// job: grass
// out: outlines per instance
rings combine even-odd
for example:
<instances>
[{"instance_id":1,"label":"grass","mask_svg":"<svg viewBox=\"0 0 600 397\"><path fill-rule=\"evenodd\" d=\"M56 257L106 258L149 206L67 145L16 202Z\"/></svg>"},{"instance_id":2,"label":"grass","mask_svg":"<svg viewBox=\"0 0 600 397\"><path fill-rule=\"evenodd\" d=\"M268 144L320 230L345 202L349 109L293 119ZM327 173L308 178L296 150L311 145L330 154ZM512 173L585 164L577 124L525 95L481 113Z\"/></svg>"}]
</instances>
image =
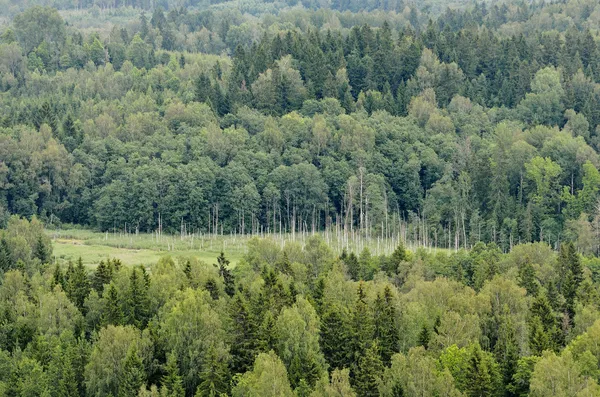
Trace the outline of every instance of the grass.
<instances>
[{"instance_id":1,"label":"grass","mask_svg":"<svg viewBox=\"0 0 600 397\"><path fill-rule=\"evenodd\" d=\"M184 236L174 235L158 235L154 233L103 233L85 229L66 229L46 230L52 239L55 257L61 262L74 261L81 257L84 263L92 268L102 260L109 258L117 258L127 265L143 265L148 266L157 262L161 257L170 256L176 259L183 257L188 258L193 257L208 263L216 263L216 257L223 251L233 266L241 259L247 250L247 244L251 236L230 235L218 236L201 234ZM396 239L383 240L379 239L359 239L345 243L334 234L325 234L324 238L333 250L339 254L344 246L357 253L367 246L373 255L390 254L398 244ZM304 245L309 235L295 235L286 234L271 236L283 244L292 241ZM429 252L453 253L453 250L439 249L428 249ZM414 251L417 247L409 244L408 248Z\"/></svg>"},{"instance_id":2,"label":"grass","mask_svg":"<svg viewBox=\"0 0 600 397\"><path fill-rule=\"evenodd\" d=\"M122 234L101 233L83 229L49 230L48 232L52 239L54 256L60 261L74 261L81 257L84 263L89 266L97 265L101 260L109 258L117 258L127 265L150 265L157 262L161 257L170 256L175 258L184 257L193 257L208 263L216 263L216 258L223 249L232 264L237 263L244 253L247 239L235 239L228 237L194 238L189 237L182 239L178 236L163 236L159 238L151 234L126 235Z\"/></svg>"}]
</instances>

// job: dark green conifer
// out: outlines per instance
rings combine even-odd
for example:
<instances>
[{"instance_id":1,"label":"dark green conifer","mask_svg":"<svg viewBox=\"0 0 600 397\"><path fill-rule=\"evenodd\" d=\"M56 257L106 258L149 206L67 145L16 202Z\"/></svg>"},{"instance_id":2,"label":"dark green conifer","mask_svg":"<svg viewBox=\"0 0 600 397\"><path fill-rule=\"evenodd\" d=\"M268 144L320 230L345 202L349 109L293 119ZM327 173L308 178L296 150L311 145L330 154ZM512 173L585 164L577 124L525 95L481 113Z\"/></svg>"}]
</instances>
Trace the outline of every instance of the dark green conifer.
<instances>
[{"instance_id":1,"label":"dark green conifer","mask_svg":"<svg viewBox=\"0 0 600 397\"><path fill-rule=\"evenodd\" d=\"M146 373L142 361L137 352L135 345L134 343L129 349L123 363L123 367L122 372L119 378L118 397L137 397L140 388L144 385L146 378Z\"/></svg>"}]
</instances>

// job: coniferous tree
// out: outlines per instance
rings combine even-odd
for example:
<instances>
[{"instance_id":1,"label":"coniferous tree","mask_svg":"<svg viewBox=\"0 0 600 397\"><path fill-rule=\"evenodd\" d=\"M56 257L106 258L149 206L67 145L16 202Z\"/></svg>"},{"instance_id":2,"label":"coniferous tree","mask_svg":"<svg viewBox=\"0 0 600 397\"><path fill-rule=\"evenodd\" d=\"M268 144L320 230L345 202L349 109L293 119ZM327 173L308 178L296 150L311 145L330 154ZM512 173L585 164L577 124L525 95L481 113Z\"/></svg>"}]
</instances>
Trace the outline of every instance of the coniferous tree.
<instances>
[{"instance_id":1,"label":"coniferous tree","mask_svg":"<svg viewBox=\"0 0 600 397\"><path fill-rule=\"evenodd\" d=\"M258 326L253 314L250 310L246 299L241 293L237 293L233 299L231 304L232 328L232 338L233 342L231 346L232 361L231 364L232 373L243 373L250 369L258 352L259 341L257 337L259 332Z\"/></svg>"},{"instance_id":2,"label":"coniferous tree","mask_svg":"<svg viewBox=\"0 0 600 397\"><path fill-rule=\"evenodd\" d=\"M357 391L358 395L368 397L372 396L374 397L379 395L378 390L378 382L383 373L384 366L381 360L381 355L377 341L374 341L371 345L360 358L354 380L354 387Z\"/></svg>"},{"instance_id":3,"label":"coniferous tree","mask_svg":"<svg viewBox=\"0 0 600 397\"><path fill-rule=\"evenodd\" d=\"M229 376L229 372L227 368L227 363L222 360L215 352L212 345L207 353L207 359L202 368L200 375L201 381L196 392L195 396L218 396L223 395L228 392Z\"/></svg>"},{"instance_id":4,"label":"coniferous tree","mask_svg":"<svg viewBox=\"0 0 600 397\"><path fill-rule=\"evenodd\" d=\"M348 255L348 257L345 263L346 267L351 278L356 281L360 279L360 272L361 274L360 264L358 259L356 255L352 252Z\"/></svg>"},{"instance_id":5,"label":"coniferous tree","mask_svg":"<svg viewBox=\"0 0 600 397\"><path fill-rule=\"evenodd\" d=\"M112 279L112 275L113 271L111 266L110 261L105 263L104 261L100 261L100 262L96 269L92 278L92 286L98 293L101 297L103 292L105 284L109 284Z\"/></svg>"},{"instance_id":6,"label":"coniferous tree","mask_svg":"<svg viewBox=\"0 0 600 397\"><path fill-rule=\"evenodd\" d=\"M477 342L470 348L469 357L465 373L466 379L465 383L466 387L465 394L470 397L499 396L501 391L499 388L499 375L497 365L490 354L482 350Z\"/></svg>"},{"instance_id":7,"label":"coniferous tree","mask_svg":"<svg viewBox=\"0 0 600 397\"><path fill-rule=\"evenodd\" d=\"M209 78L205 73L201 73L198 77L195 83L195 97L196 101L201 102L210 103L210 100L213 96L213 89Z\"/></svg>"},{"instance_id":8,"label":"coniferous tree","mask_svg":"<svg viewBox=\"0 0 600 397\"><path fill-rule=\"evenodd\" d=\"M219 298L219 294L218 287L215 280L211 277L205 284L205 288L209 293L211 297L213 300L217 300Z\"/></svg>"},{"instance_id":9,"label":"coniferous tree","mask_svg":"<svg viewBox=\"0 0 600 397\"><path fill-rule=\"evenodd\" d=\"M35 257L40 260L41 264L49 264L51 257L51 251L46 242L44 241L43 234L39 234L37 238L34 253Z\"/></svg>"},{"instance_id":10,"label":"coniferous tree","mask_svg":"<svg viewBox=\"0 0 600 397\"><path fill-rule=\"evenodd\" d=\"M352 334L349 328L342 310L338 307L333 305L326 309L325 313L321 316L321 335L320 344L325 358L331 370L338 369L349 368L352 360L351 353L348 348L351 340Z\"/></svg>"},{"instance_id":11,"label":"coniferous tree","mask_svg":"<svg viewBox=\"0 0 600 397\"><path fill-rule=\"evenodd\" d=\"M90 290L90 284L87 272L83 264L82 258L80 257L77 262L77 266L74 268L70 267L67 271L68 277L67 281L68 285L67 294L76 307L83 313L85 312L84 304L85 300L89 294Z\"/></svg>"},{"instance_id":12,"label":"coniferous tree","mask_svg":"<svg viewBox=\"0 0 600 397\"><path fill-rule=\"evenodd\" d=\"M2 237L0 240L0 272L5 272L11 269L13 266L11 255L12 256L10 247L6 238Z\"/></svg>"},{"instance_id":13,"label":"coniferous tree","mask_svg":"<svg viewBox=\"0 0 600 397\"><path fill-rule=\"evenodd\" d=\"M418 335L417 342L418 347L419 346L423 346L426 350L429 346L429 344L431 337L431 333L427 324L423 324L421 330Z\"/></svg>"},{"instance_id":14,"label":"coniferous tree","mask_svg":"<svg viewBox=\"0 0 600 397\"><path fill-rule=\"evenodd\" d=\"M225 292L228 296L232 297L235 293L235 280L234 276L231 271L227 267L229 266L230 262L225 256L223 252L221 252L217 259L218 263L219 274L223 279L225 286Z\"/></svg>"},{"instance_id":15,"label":"coniferous tree","mask_svg":"<svg viewBox=\"0 0 600 397\"><path fill-rule=\"evenodd\" d=\"M114 284L111 283L103 297L104 305L102 315L102 324L106 325L110 324L115 325L119 325L123 324L124 320L124 316L121 304L119 298L117 290Z\"/></svg>"},{"instance_id":16,"label":"coniferous tree","mask_svg":"<svg viewBox=\"0 0 600 397\"><path fill-rule=\"evenodd\" d=\"M519 349L516 334L510 312L508 306L505 306L502 314L498 332L498 339L494 347L494 351L497 362L499 363L504 385L506 386L505 394L510 395L509 391L507 387L512 381L514 375L517 369L519 357Z\"/></svg>"},{"instance_id":17,"label":"coniferous tree","mask_svg":"<svg viewBox=\"0 0 600 397\"><path fill-rule=\"evenodd\" d=\"M161 390L161 396L170 397L185 397L185 390L183 386L183 382L182 378L179 374L179 369L176 354L173 352L167 355L167 361L165 369L166 374L163 377L161 381L162 385Z\"/></svg>"},{"instance_id":18,"label":"coniferous tree","mask_svg":"<svg viewBox=\"0 0 600 397\"><path fill-rule=\"evenodd\" d=\"M360 358L364 355L366 351L370 346L373 340L373 325L367 302L362 281L359 285L357 292L357 299L351 315L351 321L352 337L350 341L351 360L353 372L355 374L357 370Z\"/></svg>"},{"instance_id":19,"label":"coniferous tree","mask_svg":"<svg viewBox=\"0 0 600 397\"><path fill-rule=\"evenodd\" d=\"M527 290L527 294L532 296L536 296L538 292L538 283L536 279L535 271L532 264L527 261L519 270L519 285Z\"/></svg>"},{"instance_id":20,"label":"coniferous tree","mask_svg":"<svg viewBox=\"0 0 600 397\"><path fill-rule=\"evenodd\" d=\"M140 388L144 385L146 378L146 373L142 361L137 352L135 345L131 345L123 362L123 367L121 375L119 378L118 393L118 397L136 397Z\"/></svg>"},{"instance_id":21,"label":"coniferous tree","mask_svg":"<svg viewBox=\"0 0 600 397\"><path fill-rule=\"evenodd\" d=\"M55 285L60 285L64 292L65 288L65 280L59 264L58 262L57 262L54 269L52 283L55 287Z\"/></svg>"},{"instance_id":22,"label":"coniferous tree","mask_svg":"<svg viewBox=\"0 0 600 397\"><path fill-rule=\"evenodd\" d=\"M144 328L148 320L148 310L147 281L144 275L140 275L140 270L134 268L131 273L129 280L129 288L127 292L126 303L127 312L125 314L126 322L142 329Z\"/></svg>"},{"instance_id":23,"label":"coniferous tree","mask_svg":"<svg viewBox=\"0 0 600 397\"><path fill-rule=\"evenodd\" d=\"M382 297L378 294L375 302L374 313L374 327L375 331L374 336L379 342L379 347L381 354L382 360L385 365L389 364L391 356L397 352L399 347L399 332L397 327L395 310L393 306L393 298L391 288L386 286Z\"/></svg>"}]
</instances>

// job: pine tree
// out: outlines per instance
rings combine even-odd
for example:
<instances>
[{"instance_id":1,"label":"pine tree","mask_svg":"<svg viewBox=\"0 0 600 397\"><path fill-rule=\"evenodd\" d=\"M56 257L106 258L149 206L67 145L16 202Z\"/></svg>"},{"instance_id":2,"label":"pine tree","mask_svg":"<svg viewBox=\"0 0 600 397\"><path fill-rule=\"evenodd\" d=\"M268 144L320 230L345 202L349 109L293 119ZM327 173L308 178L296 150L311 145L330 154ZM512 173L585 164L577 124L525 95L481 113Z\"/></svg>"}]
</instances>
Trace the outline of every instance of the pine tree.
<instances>
[{"instance_id":1,"label":"pine tree","mask_svg":"<svg viewBox=\"0 0 600 397\"><path fill-rule=\"evenodd\" d=\"M231 352L232 356L231 367L233 373L244 373L250 369L258 352L258 347L259 343L257 337L259 331L257 323L253 317L253 313L249 310L247 301L241 293L237 293L232 301L230 310L232 321L232 337Z\"/></svg>"},{"instance_id":2,"label":"pine tree","mask_svg":"<svg viewBox=\"0 0 600 397\"><path fill-rule=\"evenodd\" d=\"M519 349L516 334L508 306L505 306L500 321L500 325L498 331L498 339L495 346L494 351L497 362L499 363L504 385L507 386L512 382L513 376L516 372L519 358Z\"/></svg>"},{"instance_id":3,"label":"pine tree","mask_svg":"<svg viewBox=\"0 0 600 397\"><path fill-rule=\"evenodd\" d=\"M360 265L358 259L355 254L352 251L348 256L348 257L345 263L346 267L351 278L356 281L360 279Z\"/></svg>"},{"instance_id":4,"label":"pine tree","mask_svg":"<svg viewBox=\"0 0 600 397\"><path fill-rule=\"evenodd\" d=\"M369 347L373 340L373 325L368 305L366 301L366 297L362 281L359 285L357 292L357 299L351 318L352 337L350 341L351 351L351 361L355 371L361 358Z\"/></svg>"},{"instance_id":5,"label":"pine tree","mask_svg":"<svg viewBox=\"0 0 600 397\"><path fill-rule=\"evenodd\" d=\"M519 285L527 290L527 294L533 296L537 296L538 290L538 283L536 278L535 271L532 264L527 261L519 270Z\"/></svg>"},{"instance_id":6,"label":"pine tree","mask_svg":"<svg viewBox=\"0 0 600 397\"><path fill-rule=\"evenodd\" d=\"M384 367L381 358L377 341L374 341L371 345L359 359L358 368L355 375L354 383L354 387L360 396L368 397L372 396L374 397L379 395L378 390L378 383L381 376L382 376Z\"/></svg>"},{"instance_id":7,"label":"pine tree","mask_svg":"<svg viewBox=\"0 0 600 397\"><path fill-rule=\"evenodd\" d=\"M351 338L351 330L349 330L344 318L342 309L332 304L321 317L321 338L320 345L326 360L329 365L330 369L339 369L348 368L351 363L351 353L348 349Z\"/></svg>"},{"instance_id":8,"label":"pine tree","mask_svg":"<svg viewBox=\"0 0 600 397\"><path fill-rule=\"evenodd\" d=\"M229 374L227 367L227 363L222 361L215 351L213 346L211 346L207 354L207 359L202 368L200 375L201 381L196 392L195 396L219 396L228 392Z\"/></svg>"},{"instance_id":9,"label":"pine tree","mask_svg":"<svg viewBox=\"0 0 600 397\"><path fill-rule=\"evenodd\" d=\"M112 279L112 268L110 264L103 261L101 261L97 267L92 278L92 286L98 293L101 297L103 292L105 284L109 284Z\"/></svg>"},{"instance_id":10,"label":"pine tree","mask_svg":"<svg viewBox=\"0 0 600 397\"><path fill-rule=\"evenodd\" d=\"M393 306L393 299L390 287L387 285L382 298L378 293L375 303L375 317L374 321L375 337L379 342L380 350L383 363L387 366L390 362L391 356L398 351L399 345L399 332L396 323L396 317L395 310Z\"/></svg>"},{"instance_id":11,"label":"pine tree","mask_svg":"<svg viewBox=\"0 0 600 397\"><path fill-rule=\"evenodd\" d=\"M51 252L48 246L44 240L44 236L40 233L37 238L34 253L35 258L39 259L41 264L47 264L50 262Z\"/></svg>"},{"instance_id":12,"label":"pine tree","mask_svg":"<svg viewBox=\"0 0 600 397\"><path fill-rule=\"evenodd\" d=\"M103 298L104 302L102 317L102 324L105 325L111 324L114 325L121 325L124 321L124 317L121 305L119 299L117 290L115 286L111 283L108 288Z\"/></svg>"},{"instance_id":13,"label":"pine tree","mask_svg":"<svg viewBox=\"0 0 600 397\"><path fill-rule=\"evenodd\" d=\"M205 284L205 288L209 293L212 299L215 300L219 299L219 292L218 287L215 280L213 278L209 278L206 282Z\"/></svg>"},{"instance_id":14,"label":"pine tree","mask_svg":"<svg viewBox=\"0 0 600 397\"><path fill-rule=\"evenodd\" d=\"M471 347L470 355L465 373L466 380L465 385L466 387L465 394L470 397L497 396L499 393L497 380L498 381L497 365L491 356L486 356L486 353L482 351L480 345L476 343Z\"/></svg>"},{"instance_id":15,"label":"pine tree","mask_svg":"<svg viewBox=\"0 0 600 397\"><path fill-rule=\"evenodd\" d=\"M53 273L52 286L60 285L64 292L65 288L65 281L59 264L57 262Z\"/></svg>"},{"instance_id":16,"label":"pine tree","mask_svg":"<svg viewBox=\"0 0 600 397\"><path fill-rule=\"evenodd\" d=\"M168 397L185 397L185 390L183 386L182 378L179 374L179 369L176 354L172 352L167 357L167 361L165 369L166 374L162 378L161 396Z\"/></svg>"},{"instance_id":17,"label":"pine tree","mask_svg":"<svg viewBox=\"0 0 600 397\"><path fill-rule=\"evenodd\" d=\"M128 351L123 363L123 367L121 375L119 378L118 397L137 397L139 389L144 385L146 378L145 370L142 361L139 356L136 349L135 344L132 344Z\"/></svg>"},{"instance_id":18,"label":"pine tree","mask_svg":"<svg viewBox=\"0 0 600 397\"><path fill-rule=\"evenodd\" d=\"M76 307L83 313L85 313L84 303L90 291L90 284L86 270L83 264L82 258L80 257L75 268L71 268L67 270L69 288L68 286L67 294Z\"/></svg>"},{"instance_id":19,"label":"pine tree","mask_svg":"<svg viewBox=\"0 0 600 397\"><path fill-rule=\"evenodd\" d=\"M132 324L141 329L145 328L148 318L148 312L147 282L144 276L139 274L141 272L136 268L134 268L131 273L129 281L129 287L126 302L127 306L126 320L128 324Z\"/></svg>"},{"instance_id":20,"label":"pine tree","mask_svg":"<svg viewBox=\"0 0 600 397\"><path fill-rule=\"evenodd\" d=\"M217 257L219 272L220 276L222 277L225 285L225 292L228 296L232 297L235 293L235 279L232 273L227 267L229 266L230 262L225 256L223 252Z\"/></svg>"},{"instance_id":21,"label":"pine tree","mask_svg":"<svg viewBox=\"0 0 600 397\"><path fill-rule=\"evenodd\" d=\"M12 255L10 247L6 238L2 237L0 240L0 272L5 272L13 268Z\"/></svg>"},{"instance_id":22,"label":"pine tree","mask_svg":"<svg viewBox=\"0 0 600 397\"><path fill-rule=\"evenodd\" d=\"M426 349L428 348L431 336L431 334L429 328L426 324L423 324L421 331L420 331L418 336L417 343L418 346L422 346Z\"/></svg>"}]
</instances>

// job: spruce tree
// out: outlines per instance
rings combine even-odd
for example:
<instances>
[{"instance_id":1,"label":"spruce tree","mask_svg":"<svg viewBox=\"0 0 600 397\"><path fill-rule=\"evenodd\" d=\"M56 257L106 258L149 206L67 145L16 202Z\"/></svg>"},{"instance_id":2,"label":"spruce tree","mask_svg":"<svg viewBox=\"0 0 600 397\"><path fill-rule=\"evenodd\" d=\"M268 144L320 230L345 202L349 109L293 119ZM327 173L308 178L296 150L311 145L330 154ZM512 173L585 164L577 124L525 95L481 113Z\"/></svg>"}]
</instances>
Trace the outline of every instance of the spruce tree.
<instances>
[{"instance_id":1,"label":"spruce tree","mask_svg":"<svg viewBox=\"0 0 600 397\"><path fill-rule=\"evenodd\" d=\"M519 286L520 286L526 289L528 295L537 296L538 290L538 283L536 278L535 271L532 264L527 261L519 270Z\"/></svg>"},{"instance_id":2,"label":"spruce tree","mask_svg":"<svg viewBox=\"0 0 600 397\"><path fill-rule=\"evenodd\" d=\"M370 311L366 299L363 282L360 282L357 292L357 299L351 317L351 321L352 337L350 341L351 351L351 361L355 372L361 358L372 343L374 330Z\"/></svg>"},{"instance_id":3,"label":"spruce tree","mask_svg":"<svg viewBox=\"0 0 600 397\"><path fill-rule=\"evenodd\" d=\"M406 250L404 245L401 241L392 254L386 262L385 271L390 275L396 274L398 272L398 268L401 263L407 260L407 255Z\"/></svg>"},{"instance_id":4,"label":"spruce tree","mask_svg":"<svg viewBox=\"0 0 600 397\"><path fill-rule=\"evenodd\" d=\"M70 274L68 280L69 287L68 288L67 294L71 300L80 311L84 314L84 303L90 291L90 284L86 270L83 264L82 258L80 257L75 268L72 269L68 269L67 273Z\"/></svg>"},{"instance_id":5,"label":"spruce tree","mask_svg":"<svg viewBox=\"0 0 600 397\"><path fill-rule=\"evenodd\" d=\"M338 369L349 368L351 363L351 353L348 349L352 334L344 318L342 309L334 305L330 305L321 318L321 337L320 344L325 358L331 370Z\"/></svg>"},{"instance_id":6,"label":"spruce tree","mask_svg":"<svg viewBox=\"0 0 600 397\"><path fill-rule=\"evenodd\" d=\"M375 303L375 316L374 321L375 337L379 342L380 350L383 363L387 366L390 362L391 356L398 351L399 345L399 332L396 323L396 319L395 310L393 306L393 297L390 287L387 285L382 298L378 293Z\"/></svg>"},{"instance_id":7,"label":"spruce tree","mask_svg":"<svg viewBox=\"0 0 600 397\"><path fill-rule=\"evenodd\" d=\"M146 373L142 361L139 356L136 349L135 344L132 344L127 353L127 355L123 361L123 367L122 372L119 378L118 393L118 397L137 397L140 388L144 385L146 378Z\"/></svg>"},{"instance_id":8,"label":"spruce tree","mask_svg":"<svg viewBox=\"0 0 600 397\"><path fill-rule=\"evenodd\" d=\"M167 361L165 369L166 374L163 377L161 381L162 385L161 390L161 396L168 397L185 397L185 390L183 386L182 378L179 374L179 369L176 354L173 352L167 355Z\"/></svg>"},{"instance_id":9,"label":"spruce tree","mask_svg":"<svg viewBox=\"0 0 600 397\"><path fill-rule=\"evenodd\" d=\"M216 282L213 278L209 278L206 282L205 284L205 288L209 293L212 299L215 300L219 299L219 292L218 287Z\"/></svg>"},{"instance_id":10,"label":"spruce tree","mask_svg":"<svg viewBox=\"0 0 600 397\"><path fill-rule=\"evenodd\" d=\"M235 279L232 273L228 268L230 262L225 256L223 252L217 257L219 272L220 276L222 277L225 285L225 292L228 296L232 297L235 293Z\"/></svg>"},{"instance_id":11,"label":"spruce tree","mask_svg":"<svg viewBox=\"0 0 600 397\"><path fill-rule=\"evenodd\" d=\"M254 317L249 308L247 300L241 293L237 293L232 300L230 310L232 321L232 339L231 350L232 358L231 365L232 373L244 373L250 369L258 352L258 343L257 336L259 332L257 323L253 317Z\"/></svg>"},{"instance_id":12,"label":"spruce tree","mask_svg":"<svg viewBox=\"0 0 600 397\"><path fill-rule=\"evenodd\" d=\"M126 316L126 320L128 324L132 324L141 329L145 328L148 318L148 312L147 281L137 268L134 268L131 273L129 281L129 287L127 295L126 304L127 309Z\"/></svg>"},{"instance_id":13,"label":"spruce tree","mask_svg":"<svg viewBox=\"0 0 600 397\"><path fill-rule=\"evenodd\" d=\"M498 332L498 339L495 346L494 351L497 362L499 363L504 385L507 387L511 382L516 371L519 358L519 349L515 331L509 308L505 305L500 321Z\"/></svg>"},{"instance_id":14,"label":"spruce tree","mask_svg":"<svg viewBox=\"0 0 600 397\"><path fill-rule=\"evenodd\" d=\"M418 335L417 342L418 347L419 346L423 346L426 350L429 346L430 338L431 338L431 334L429 328L427 324L423 324L422 328Z\"/></svg>"},{"instance_id":15,"label":"spruce tree","mask_svg":"<svg viewBox=\"0 0 600 397\"><path fill-rule=\"evenodd\" d=\"M65 280L59 264L57 262L53 273L52 286L60 285L64 292L65 288Z\"/></svg>"},{"instance_id":16,"label":"spruce tree","mask_svg":"<svg viewBox=\"0 0 600 397\"><path fill-rule=\"evenodd\" d=\"M2 237L0 240L0 272L5 272L13 268L12 255L10 247L6 238Z\"/></svg>"},{"instance_id":17,"label":"spruce tree","mask_svg":"<svg viewBox=\"0 0 600 397\"><path fill-rule=\"evenodd\" d=\"M498 396L500 391L498 389L498 375L497 365L489 353L483 352L478 343L475 343L471 348L465 374L466 380L465 385L466 387L465 394L470 397Z\"/></svg>"},{"instance_id":18,"label":"spruce tree","mask_svg":"<svg viewBox=\"0 0 600 397\"><path fill-rule=\"evenodd\" d=\"M360 358L358 364L358 368L355 375L354 382L354 386L359 396L370 397L375 397L379 395L378 390L378 382L383 373L384 367L381 358L377 341L374 341L371 345Z\"/></svg>"},{"instance_id":19,"label":"spruce tree","mask_svg":"<svg viewBox=\"0 0 600 397\"><path fill-rule=\"evenodd\" d=\"M98 293L101 297L103 292L105 284L109 284L112 279L112 267L110 263L106 263L101 260L95 271L92 277L92 286Z\"/></svg>"},{"instance_id":20,"label":"spruce tree","mask_svg":"<svg viewBox=\"0 0 600 397\"><path fill-rule=\"evenodd\" d=\"M356 281L360 279L360 266L359 261L356 255L352 252L348 255L348 257L345 263L348 272L351 278Z\"/></svg>"},{"instance_id":21,"label":"spruce tree","mask_svg":"<svg viewBox=\"0 0 600 397\"><path fill-rule=\"evenodd\" d=\"M50 249L47 244L44 240L44 236L40 233L37 238L34 253L35 258L39 259L41 264L49 264L51 257L51 253Z\"/></svg>"},{"instance_id":22,"label":"spruce tree","mask_svg":"<svg viewBox=\"0 0 600 397\"><path fill-rule=\"evenodd\" d=\"M229 374L226 361L224 363L216 353L212 345L207 353L207 360L203 365L200 374L201 381L196 392L195 396L218 396L223 395L228 392Z\"/></svg>"},{"instance_id":23,"label":"spruce tree","mask_svg":"<svg viewBox=\"0 0 600 397\"><path fill-rule=\"evenodd\" d=\"M117 290L114 284L111 283L103 297L104 304L102 316L102 324L105 325L111 324L114 325L121 325L124 321L124 317L122 308L119 299Z\"/></svg>"}]
</instances>

